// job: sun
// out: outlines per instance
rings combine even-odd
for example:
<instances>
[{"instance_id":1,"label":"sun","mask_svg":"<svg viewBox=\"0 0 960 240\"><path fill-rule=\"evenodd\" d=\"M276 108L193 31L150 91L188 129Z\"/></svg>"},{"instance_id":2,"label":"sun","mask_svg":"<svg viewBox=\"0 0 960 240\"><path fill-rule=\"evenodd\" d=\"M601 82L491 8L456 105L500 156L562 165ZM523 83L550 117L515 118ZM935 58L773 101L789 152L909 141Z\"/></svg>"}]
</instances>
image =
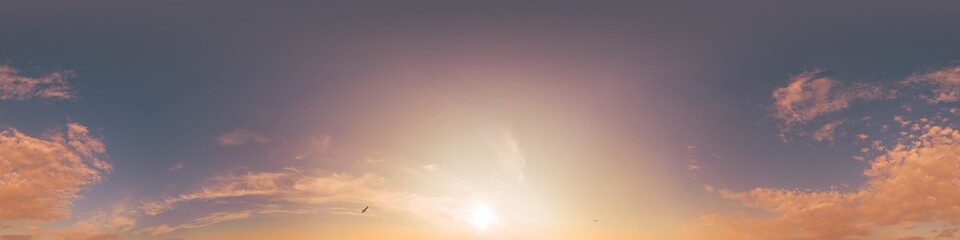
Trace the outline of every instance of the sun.
<instances>
[{"instance_id":1,"label":"sun","mask_svg":"<svg viewBox=\"0 0 960 240\"><path fill-rule=\"evenodd\" d=\"M489 205L483 202L477 202L469 218L469 222L478 230L485 232L489 230L491 226L499 223L499 220Z\"/></svg>"}]
</instances>

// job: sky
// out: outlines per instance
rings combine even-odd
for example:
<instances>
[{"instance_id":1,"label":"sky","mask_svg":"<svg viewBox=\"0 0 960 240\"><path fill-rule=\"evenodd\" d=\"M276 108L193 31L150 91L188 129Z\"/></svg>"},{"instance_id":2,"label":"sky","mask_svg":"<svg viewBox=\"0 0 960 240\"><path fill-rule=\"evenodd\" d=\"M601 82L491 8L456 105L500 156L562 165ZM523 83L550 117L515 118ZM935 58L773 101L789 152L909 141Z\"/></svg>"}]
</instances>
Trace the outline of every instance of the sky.
<instances>
[{"instance_id":1,"label":"sky","mask_svg":"<svg viewBox=\"0 0 960 240\"><path fill-rule=\"evenodd\" d=\"M935 240L960 238L960 51L960 4L944 1L313 1L12 1L0 2L0 240L483 239L791 239Z\"/></svg>"}]
</instances>

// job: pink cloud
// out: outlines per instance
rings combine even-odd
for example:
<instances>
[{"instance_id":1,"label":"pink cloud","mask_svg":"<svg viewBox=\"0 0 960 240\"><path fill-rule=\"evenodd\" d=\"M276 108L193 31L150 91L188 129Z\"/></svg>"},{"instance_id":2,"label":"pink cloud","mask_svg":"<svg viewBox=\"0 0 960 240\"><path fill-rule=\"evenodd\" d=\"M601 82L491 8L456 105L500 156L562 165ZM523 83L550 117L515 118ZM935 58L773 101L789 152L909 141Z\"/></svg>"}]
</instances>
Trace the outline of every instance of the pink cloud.
<instances>
[{"instance_id":1,"label":"pink cloud","mask_svg":"<svg viewBox=\"0 0 960 240\"><path fill-rule=\"evenodd\" d=\"M822 142L825 141L829 142L833 142L837 138L838 134L838 127L845 122L841 120L836 120L823 125L820 129L813 132L812 136L814 140Z\"/></svg>"},{"instance_id":2,"label":"pink cloud","mask_svg":"<svg viewBox=\"0 0 960 240\"><path fill-rule=\"evenodd\" d=\"M903 84L910 85L926 86L933 95L921 95L921 98L926 99L929 103L933 104L949 102L956 102L960 101L960 66L951 67L942 69L919 74L913 74L902 81Z\"/></svg>"},{"instance_id":3,"label":"pink cloud","mask_svg":"<svg viewBox=\"0 0 960 240\"><path fill-rule=\"evenodd\" d=\"M86 127L76 123L69 123L66 132L51 132L42 138L31 137L15 129L0 130L0 207L0 220L30 219L48 221L63 218L69 215L69 209L73 200L79 197L79 192L85 187L100 181L103 175L111 170L111 165L102 159L106 149L100 139L90 135Z\"/></svg>"},{"instance_id":4,"label":"pink cloud","mask_svg":"<svg viewBox=\"0 0 960 240\"><path fill-rule=\"evenodd\" d=\"M840 81L824 76L822 70L811 70L791 77L790 82L787 86L773 90L772 96L774 103L771 108L776 119L782 121L781 128L783 132L780 136L785 138L786 132L793 130L794 126L803 124L827 114L837 112L849 108L851 104L857 101L868 101L895 98L897 94L896 90L884 87L880 85L858 82L845 86L841 85ZM827 139L823 137L820 141Z\"/></svg>"},{"instance_id":5,"label":"pink cloud","mask_svg":"<svg viewBox=\"0 0 960 240\"><path fill-rule=\"evenodd\" d=\"M11 66L5 64L0 66L0 100L24 100L36 98L40 99L57 100L66 100L75 98L71 86L67 83L66 78L73 74L69 71L56 71L37 77L29 77L21 75L18 70Z\"/></svg>"}]
</instances>

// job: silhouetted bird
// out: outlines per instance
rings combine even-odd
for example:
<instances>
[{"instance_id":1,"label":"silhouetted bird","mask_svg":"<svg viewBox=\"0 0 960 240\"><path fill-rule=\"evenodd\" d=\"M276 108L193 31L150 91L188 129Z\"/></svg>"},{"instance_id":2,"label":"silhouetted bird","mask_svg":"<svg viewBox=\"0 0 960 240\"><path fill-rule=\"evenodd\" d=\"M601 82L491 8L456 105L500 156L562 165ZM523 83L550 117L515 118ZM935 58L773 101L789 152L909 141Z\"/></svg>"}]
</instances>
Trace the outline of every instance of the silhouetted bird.
<instances>
[{"instance_id":1,"label":"silhouetted bird","mask_svg":"<svg viewBox=\"0 0 960 240\"><path fill-rule=\"evenodd\" d=\"M365 207L361 212L362 213L364 213L368 210L369 206Z\"/></svg>"},{"instance_id":2,"label":"silhouetted bird","mask_svg":"<svg viewBox=\"0 0 960 240\"><path fill-rule=\"evenodd\" d=\"M593 220L596 224L599 220L597 219L593 219Z\"/></svg>"}]
</instances>

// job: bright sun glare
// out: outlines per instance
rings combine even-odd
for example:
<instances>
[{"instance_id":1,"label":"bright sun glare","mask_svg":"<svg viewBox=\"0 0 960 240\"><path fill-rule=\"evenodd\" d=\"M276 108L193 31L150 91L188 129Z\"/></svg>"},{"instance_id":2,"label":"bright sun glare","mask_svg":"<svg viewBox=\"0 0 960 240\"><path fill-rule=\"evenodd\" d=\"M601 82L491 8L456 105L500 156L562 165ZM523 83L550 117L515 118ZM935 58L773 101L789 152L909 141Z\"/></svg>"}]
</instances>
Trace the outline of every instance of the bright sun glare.
<instances>
[{"instance_id":1,"label":"bright sun glare","mask_svg":"<svg viewBox=\"0 0 960 240\"><path fill-rule=\"evenodd\" d=\"M481 231L488 231L491 225L499 224L499 220L492 210L489 205L483 202L477 202L469 219L469 222L477 229Z\"/></svg>"}]
</instances>

